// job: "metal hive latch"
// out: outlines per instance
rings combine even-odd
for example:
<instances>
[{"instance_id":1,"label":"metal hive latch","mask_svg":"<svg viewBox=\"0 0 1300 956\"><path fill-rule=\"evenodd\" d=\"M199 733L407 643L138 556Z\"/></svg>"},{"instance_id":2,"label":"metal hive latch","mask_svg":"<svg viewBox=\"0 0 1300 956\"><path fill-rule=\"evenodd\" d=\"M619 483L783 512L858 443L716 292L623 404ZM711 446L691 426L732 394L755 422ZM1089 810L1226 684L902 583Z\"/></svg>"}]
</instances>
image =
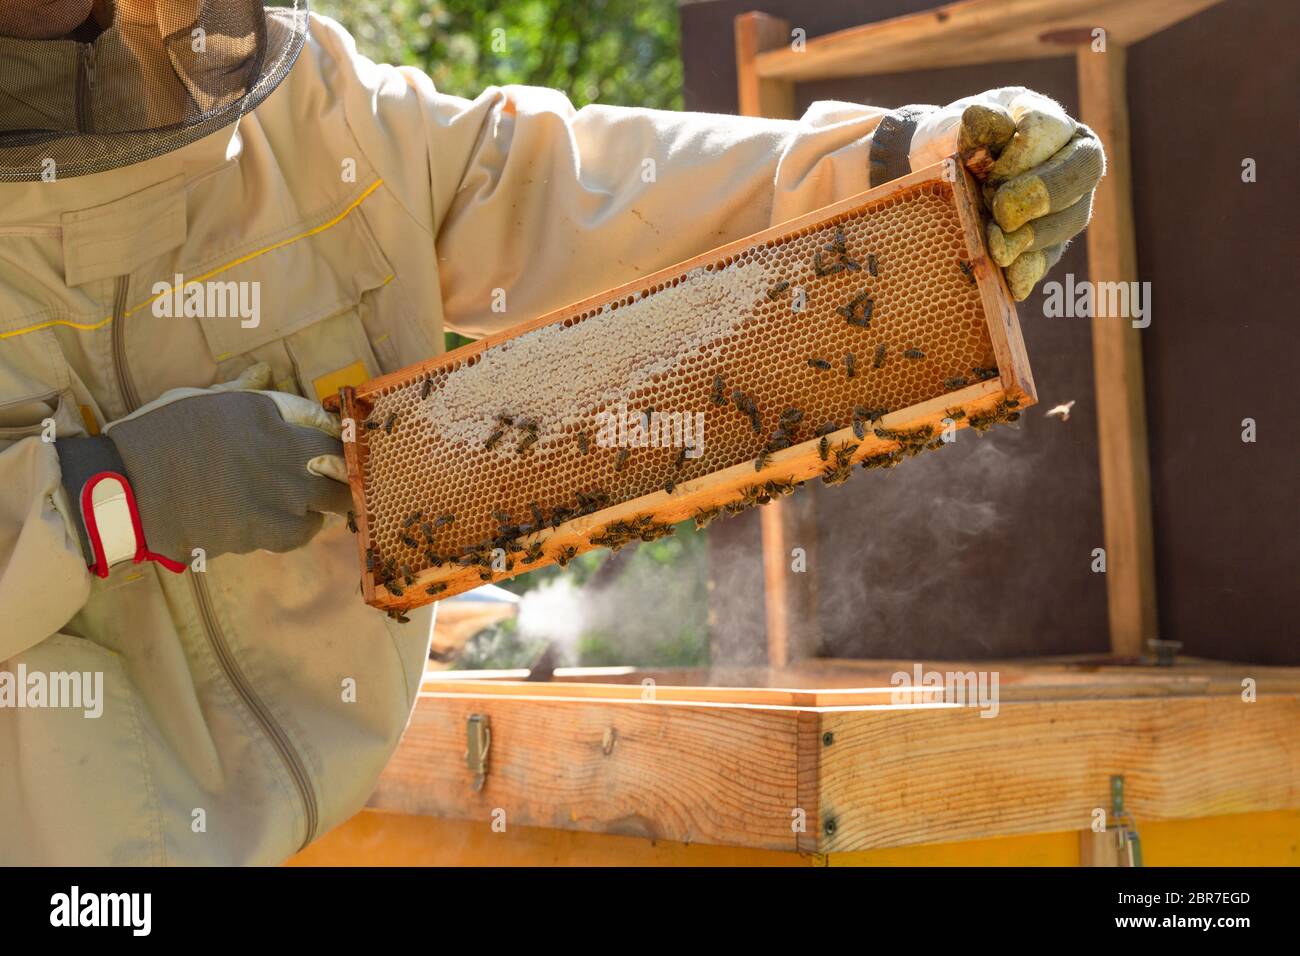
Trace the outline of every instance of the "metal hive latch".
<instances>
[{"instance_id":1,"label":"metal hive latch","mask_svg":"<svg viewBox=\"0 0 1300 956\"><path fill-rule=\"evenodd\" d=\"M491 740L491 734L488 715L482 714L472 714L468 717L466 730L467 736L466 766L474 776L472 788L475 792L481 791L485 783L487 772L487 763Z\"/></svg>"}]
</instances>

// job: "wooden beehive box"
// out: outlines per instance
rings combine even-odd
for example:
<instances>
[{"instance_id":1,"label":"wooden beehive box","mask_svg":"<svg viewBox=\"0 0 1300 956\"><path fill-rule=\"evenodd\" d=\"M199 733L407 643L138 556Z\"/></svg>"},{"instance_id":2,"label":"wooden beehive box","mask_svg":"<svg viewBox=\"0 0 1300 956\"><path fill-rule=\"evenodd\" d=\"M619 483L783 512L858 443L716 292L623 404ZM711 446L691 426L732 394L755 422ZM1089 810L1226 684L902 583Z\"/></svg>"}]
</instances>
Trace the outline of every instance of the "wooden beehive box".
<instances>
[{"instance_id":1,"label":"wooden beehive box","mask_svg":"<svg viewBox=\"0 0 1300 956\"><path fill-rule=\"evenodd\" d=\"M795 219L454 351L340 393L341 412L358 426L346 448L367 603L396 612L602 547L668 534L673 523L768 502L812 477L839 484L856 467L891 466L910 453L941 447L940 429L1012 419L1036 397L1015 310L1000 272L986 256L976 183L952 160Z\"/></svg>"}]
</instances>

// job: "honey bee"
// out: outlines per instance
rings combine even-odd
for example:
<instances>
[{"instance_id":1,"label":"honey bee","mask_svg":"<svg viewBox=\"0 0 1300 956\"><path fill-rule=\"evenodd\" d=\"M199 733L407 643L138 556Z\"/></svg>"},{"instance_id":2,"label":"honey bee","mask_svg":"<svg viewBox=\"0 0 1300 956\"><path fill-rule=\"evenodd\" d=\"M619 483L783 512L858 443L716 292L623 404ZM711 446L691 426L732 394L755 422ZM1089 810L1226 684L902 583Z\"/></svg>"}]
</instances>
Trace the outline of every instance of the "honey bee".
<instances>
[{"instance_id":1,"label":"honey bee","mask_svg":"<svg viewBox=\"0 0 1300 956\"><path fill-rule=\"evenodd\" d=\"M846 238L842 228L837 228L834 240L822 248L829 252L834 252L840 255L844 255L847 251Z\"/></svg>"},{"instance_id":2,"label":"honey bee","mask_svg":"<svg viewBox=\"0 0 1300 956\"><path fill-rule=\"evenodd\" d=\"M838 430L838 425L830 421L824 423L816 429L815 434L819 437L825 436Z\"/></svg>"},{"instance_id":3,"label":"honey bee","mask_svg":"<svg viewBox=\"0 0 1300 956\"><path fill-rule=\"evenodd\" d=\"M958 407L953 409L946 409L946 416L954 421L958 421L966 417L966 411L962 408Z\"/></svg>"},{"instance_id":4,"label":"honey bee","mask_svg":"<svg viewBox=\"0 0 1300 956\"><path fill-rule=\"evenodd\" d=\"M716 406L721 406L726 404L725 388L725 383L722 375L715 375L712 386L711 401Z\"/></svg>"},{"instance_id":5,"label":"honey bee","mask_svg":"<svg viewBox=\"0 0 1300 956\"><path fill-rule=\"evenodd\" d=\"M587 455L590 450L590 444L588 436L584 433L579 432L577 436L577 441L579 450L582 455Z\"/></svg>"},{"instance_id":6,"label":"honey bee","mask_svg":"<svg viewBox=\"0 0 1300 956\"><path fill-rule=\"evenodd\" d=\"M358 529L355 514L352 510L348 510L346 518L346 525L349 531L354 534L358 533Z\"/></svg>"},{"instance_id":7,"label":"honey bee","mask_svg":"<svg viewBox=\"0 0 1300 956\"><path fill-rule=\"evenodd\" d=\"M855 437L861 440L865 438L866 430L866 420L855 415L852 421L852 429Z\"/></svg>"},{"instance_id":8,"label":"honey bee","mask_svg":"<svg viewBox=\"0 0 1300 956\"><path fill-rule=\"evenodd\" d=\"M392 596L400 597L404 596L404 590L390 580L385 586Z\"/></svg>"},{"instance_id":9,"label":"honey bee","mask_svg":"<svg viewBox=\"0 0 1300 956\"><path fill-rule=\"evenodd\" d=\"M403 533L400 537L401 542L408 548L418 548L418 543L412 536Z\"/></svg>"},{"instance_id":10,"label":"honey bee","mask_svg":"<svg viewBox=\"0 0 1300 956\"><path fill-rule=\"evenodd\" d=\"M443 566L445 560L439 555L434 552L430 549L425 549L424 556L426 560L431 566L436 568Z\"/></svg>"},{"instance_id":11,"label":"honey bee","mask_svg":"<svg viewBox=\"0 0 1300 956\"><path fill-rule=\"evenodd\" d=\"M963 377L953 377L945 380L944 384L947 389L954 390L961 388L967 385L968 383L967 379Z\"/></svg>"},{"instance_id":12,"label":"honey bee","mask_svg":"<svg viewBox=\"0 0 1300 956\"><path fill-rule=\"evenodd\" d=\"M877 257L873 254L869 254L867 258L867 262L869 274L873 277L879 276L879 269Z\"/></svg>"},{"instance_id":13,"label":"honey bee","mask_svg":"<svg viewBox=\"0 0 1300 956\"><path fill-rule=\"evenodd\" d=\"M795 484L788 479L784 480L769 480L764 486L767 493L772 497L776 497L785 496L793 493L795 489Z\"/></svg>"},{"instance_id":14,"label":"honey bee","mask_svg":"<svg viewBox=\"0 0 1300 956\"><path fill-rule=\"evenodd\" d=\"M972 367L972 373L981 381L998 377L1000 371L995 367Z\"/></svg>"},{"instance_id":15,"label":"honey bee","mask_svg":"<svg viewBox=\"0 0 1300 956\"><path fill-rule=\"evenodd\" d=\"M846 353L844 357L844 362L846 369L846 377L852 379L856 374L856 358L854 353Z\"/></svg>"},{"instance_id":16,"label":"honey bee","mask_svg":"<svg viewBox=\"0 0 1300 956\"><path fill-rule=\"evenodd\" d=\"M408 529L422 518L422 512L416 511L403 520L402 525L402 529Z\"/></svg>"},{"instance_id":17,"label":"honey bee","mask_svg":"<svg viewBox=\"0 0 1300 956\"><path fill-rule=\"evenodd\" d=\"M918 349L914 348L910 348L903 351L904 357L913 360L917 360L925 358L925 353Z\"/></svg>"},{"instance_id":18,"label":"honey bee","mask_svg":"<svg viewBox=\"0 0 1300 956\"><path fill-rule=\"evenodd\" d=\"M859 272L862 268L860 264L846 255L841 255L840 261L844 267L853 272Z\"/></svg>"},{"instance_id":19,"label":"honey bee","mask_svg":"<svg viewBox=\"0 0 1300 956\"><path fill-rule=\"evenodd\" d=\"M530 564L535 562L543 557L543 544L539 541L534 541L528 548L524 556L521 560L526 564Z\"/></svg>"},{"instance_id":20,"label":"honey bee","mask_svg":"<svg viewBox=\"0 0 1300 956\"><path fill-rule=\"evenodd\" d=\"M539 437L538 433L535 429L530 431L526 431L517 446L516 453L521 454L527 450L538 441Z\"/></svg>"},{"instance_id":21,"label":"honey bee","mask_svg":"<svg viewBox=\"0 0 1300 956\"><path fill-rule=\"evenodd\" d=\"M392 434L397 418L397 413L390 413L384 423L383 428L386 434Z\"/></svg>"},{"instance_id":22,"label":"honey bee","mask_svg":"<svg viewBox=\"0 0 1300 956\"><path fill-rule=\"evenodd\" d=\"M562 506L557 506L552 509L550 524L553 529L557 528L570 518L574 512L569 508Z\"/></svg>"},{"instance_id":23,"label":"honey bee","mask_svg":"<svg viewBox=\"0 0 1300 956\"><path fill-rule=\"evenodd\" d=\"M706 527L721 514L721 508L713 507L714 508L699 509L695 512L694 519L694 524L697 529L702 529Z\"/></svg>"},{"instance_id":24,"label":"honey bee","mask_svg":"<svg viewBox=\"0 0 1300 956\"><path fill-rule=\"evenodd\" d=\"M832 367L829 361L819 357L813 357L808 359L807 365L820 371L827 371Z\"/></svg>"},{"instance_id":25,"label":"honey bee","mask_svg":"<svg viewBox=\"0 0 1300 956\"><path fill-rule=\"evenodd\" d=\"M679 449L674 461L674 470L680 470L685 463L687 455L687 448L684 446Z\"/></svg>"},{"instance_id":26,"label":"honey bee","mask_svg":"<svg viewBox=\"0 0 1300 956\"><path fill-rule=\"evenodd\" d=\"M446 590L448 586L446 582L436 582L429 585L425 590L426 595L434 596Z\"/></svg>"},{"instance_id":27,"label":"honey bee","mask_svg":"<svg viewBox=\"0 0 1300 956\"><path fill-rule=\"evenodd\" d=\"M873 359L873 368L878 369L882 367L886 358L887 350L886 345L882 343L876 347Z\"/></svg>"},{"instance_id":28,"label":"honey bee","mask_svg":"<svg viewBox=\"0 0 1300 956\"><path fill-rule=\"evenodd\" d=\"M790 287L790 282L782 280L768 290L767 295L769 299L775 301L784 292Z\"/></svg>"},{"instance_id":29,"label":"honey bee","mask_svg":"<svg viewBox=\"0 0 1300 956\"><path fill-rule=\"evenodd\" d=\"M829 451L830 445L828 436L822 436L818 444L818 450L819 456L823 461L827 461L829 457Z\"/></svg>"},{"instance_id":30,"label":"honey bee","mask_svg":"<svg viewBox=\"0 0 1300 956\"><path fill-rule=\"evenodd\" d=\"M622 471L630 455L630 449L625 447L625 448L620 449L616 457L614 468L616 472Z\"/></svg>"},{"instance_id":31,"label":"honey bee","mask_svg":"<svg viewBox=\"0 0 1300 956\"><path fill-rule=\"evenodd\" d=\"M508 525L512 523L512 516L509 514L499 510L491 510L491 516L501 525Z\"/></svg>"},{"instance_id":32,"label":"honey bee","mask_svg":"<svg viewBox=\"0 0 1300 956\"><path fill-rule=\"evenodd\" d=\"M781 427L787 429L792 425L796 424L802 420L804 414L802 410L792 407L788 407L780 414L779 421Z\"/></svg>"},{"instance_id":33,"label":"honey bee","mask_svg":"<svg viewBox=\"0 0 1300 956\"><path fill-rule=\"evenodd\" d=\"M363 423L365 430L370 431L380 429L380 424L367 418Z\"/></svg>"},{"instance_id":34,"label":"honey bee","mask_svg":"<svg viewBox=\"0 0 1300 956\"><path fill-rule=\"evenodd\" d=\"M754 462L754 471L761 471L769 465L771 461L772 453L769 449L765 449L759 453Z\"/></svg>"},{"instance_id":35,"label":"honey bee","mask_svg":"<svg viewBox=\"0 0 1300 956\"><path fill-rule=\"evenodd\" d=\"M502 428L498 428L491 433L484 443L485 450L491 451L496 447L503 438L506 431Z\"/></svg>"},{"instance_id":36,"label":"honey bee","mask_svg":"<svg viewBox=\"0 0 1300 956\"><path fill-rule=\"evenodd\" d=\"M958 260L959 269L968 280L971 285L975 285L977 281L971 266L965 259Z\"/></svg>"},{"instance_id":37,"label":"honey bee","mask_svg":"<svg viewBox=\"0 0 1300 956\"><path fill-rule=\"evenodd\" d=\"M440 527L454 523L456 519L455 515L451 513L447 513L438 517L433 523L434 527Z\"/></svg>"},{"instance_id":38,"label":"honey bee","mask_svg":"<svg viewBox=\"0 0 1300 956\"><path fill-rule=\"evenodd\" d=\"M379 563L379 557L372 547L366 548L366 571L374 572Z\"/></svg>"},{"instance_id":39,"label":"honey bee","mask_svg":"<svg viewBox=\"0 0 1300 956\"><path fill-rule=\"evenodd\" d=\"M427 521L423 521L420 525L421 532L423 533L427 541L432 542L433 536L433 526Z\"/></svg>"},{"instance_id":40,"label":"honey bee","mask_svg":"<svg viewBox=\"0 0 1300 956\"><path fill-rule=\"evenodd\" d=\"M665 493L670 495L673 494L676 488L676 483L674 479L670 477L666 481L663 489Z\"/></svg>"},{"instance_id":41,"label":"honey bee","mask_svg":"<svg viewBox=\"0 0 1300 956\"><path fill-rule=\"evenodd\" d=\"M414 577L406 563L400 566L400 572L406 586L412 586L414 583Z\"/></svg>"},{"instance_id":42,"label":"honey bee","mask_svg":"<svg viewBox=\"0 0 1300 956\"><path fill-rule=\"evenodd\" d=\"M403 624L410 623L410 618L400 611L393 610L389 610L386 612L388 617L398 623Z\"/></svg>"},{"instance_id":43,"label":"honey bee","mask_svg":"<svg viewBox=\"0 0 1300 956\"><path fill-rule=\"evenodd\" d=\"M513 427L514 421L513 416L505 412L497 413L496 420L497 424L505 428Z\"/></svg>"},{"instance_id":44,"label":"honey bee","mask_svg":"<svg viewBox=\"0 0 1300 956\"><path fill-rule=\"evenodd\" d=\"M778 428L773 434L769 440L767 447L768 451L776 451L791 447L792 441L788 433L783 428Z\"/></svg>"},{"instance_id":45,"label":"honey bee","mask_svg":"<svg viewBox=\"0 0 1300 956\"><path fill-rule=\"evenodd\" d=\"M556 563L562 568L566 568L570 562L577 554L577 550L575 546L567 546L560 549L556 555Z\"/></svg>"},{"instance_id":46,"label":"honey bee","mask_svg":"<svg viewBox=\"0 0 1300 956\"><path fill-rule=\"evenodd\" d=\"M545 523L545 515L543 509L535 502L530 502L529 507L534 519L534 524L536 528L541 528Z\"/></svg>"},{"instance_id":47,"label":"honey bee","mask_svg":"<svg viewBox=\"0 0 1300 956\"><path fill-rule=\"evenodd\" d=\"M422 382L420 399L424 400L428 398L431 392L433 385L433 381L431 377L425 377Z\"/></svg>"}]
</instances>

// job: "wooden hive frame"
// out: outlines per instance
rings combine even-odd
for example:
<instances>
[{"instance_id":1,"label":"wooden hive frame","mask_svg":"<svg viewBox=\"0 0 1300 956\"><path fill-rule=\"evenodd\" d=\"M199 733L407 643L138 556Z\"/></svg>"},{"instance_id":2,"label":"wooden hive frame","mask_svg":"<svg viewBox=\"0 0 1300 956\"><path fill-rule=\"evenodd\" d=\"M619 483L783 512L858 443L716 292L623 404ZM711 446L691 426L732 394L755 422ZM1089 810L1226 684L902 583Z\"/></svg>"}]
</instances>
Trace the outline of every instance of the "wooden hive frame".
<instances>
[{"instance_id":1,"label":"wooden hive frame","mask_svg":"<svg viewBox=\"0 0 1300 956\"><path fill-rule=\"evenodd\" d=\"M844 443L857 446L850 457L853 464L900 449L899 439L884 436L940 426L951 409L960 408L966 413L954 425L964 428L972 419L997 420L1036 401L1036 394L1012 299L1000 271L987 256L977 183L955 157L884 185L704 253L692 259L575 303L432 359L340 392L339 403L343 417L357 424L370 416L377 396L389 388L409 386L437 372L470 364L483 352L503 342L615 301L628 299L659 282L668 283L686 271L737 255L749 248L802 233L931 183L950 184L972 280L976 284L998 375L884 415L860 441L849 426L828 435L832 447ZM819 439L814 438L773 453L769 464L759 471L748 461L679 483L672 494L660 491L623 501L567 521L527 538L542 543L544 558L492 573L493 580L552 564L564 549L575 555L601 546L591 540L611 524L650 516L656 524L675 524L703 511L724 506L771 479L799 483L822 474L827 465L819 452ZM372 539L366 491L367 461L362 442L348 441L344 447L354 501L363 592L366 603L395 613L480 586L485 580L478 566L458 567L454 563L422 569L396 594L381 582L375 570L368 569L367 552Z\"/></svg>"}]
</instances>

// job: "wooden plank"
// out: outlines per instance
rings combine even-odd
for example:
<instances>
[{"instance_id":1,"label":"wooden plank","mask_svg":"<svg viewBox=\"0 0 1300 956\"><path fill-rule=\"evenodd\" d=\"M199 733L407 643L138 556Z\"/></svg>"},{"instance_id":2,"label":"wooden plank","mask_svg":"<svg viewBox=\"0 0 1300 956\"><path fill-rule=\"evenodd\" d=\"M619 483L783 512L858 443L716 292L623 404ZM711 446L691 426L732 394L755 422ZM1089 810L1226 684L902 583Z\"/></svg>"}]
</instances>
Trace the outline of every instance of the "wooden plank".
<instances>
[{"instance_id":1,"label":"wooden plank","mask_svg":"<svg viewBox=\"0 0 1300 956\"><path fill-rule=\"evenodd\" d=\"M370 799L369 807L385 810L490 822L495 809L504 811L507 826L539 826L715 844L794 850L797 836L791 828L792 812L807 795L798 789L800 712L793 708L630 701L553 701L422 693L403 739ZM488 714L492 736L485 786L475 793L465 761L466 721L471 713Z\"/></svg>"},{"instance_id":2,"label":"wooden plank","mask_svg":"<svg viewBox=\"0 0 1300 956\"><path fill-rule=\"evenodd\" d=\"M1094 807L1109 807L1109 777L1124 774L1126 808L1138 822L1300 808L1300 696L1278 694L1249 705L1231 697L1004 703L995 719L984 719L975 708L864 708L824 713L822 727L834 733L835 744L821 755L822 816L836 820L834 835L823 834L819 849L828 852L982 838L996 835L1088 829Z\"/></svg>"},{"instance_id":3,"label":"wooden plank","mask_svg":"<svg viewBox=\"0 0 1300 956\"><path fill-rule=\"evenodd\" d=\"M502 834L477 821L452 820L364 810L320 838L285 864L289 866L920 866L1070 866L1078 864L1078 833L1065 832L829 854L798 853L715 846L542 828L510 827ZM1300 811L1282 811L1152 823L1143 826L1144 864L1151 866L1300 866Z\"/></svg>"},{"instance_id":4,"label":"wooden plank","mask_svg":"<svg viewBox=\"0 0 1300 956\"><path fill-rule=\"evenodd\" d=\"M1132 44L1220 1L1216 0L968 0L864 25L809 40L805 50L775 49L756 56L755 71L760 79L802 82L836 77L870 75L1069 55L1077 46L1090 43L1093 27L1106 28L1109 43Z\"/></svg>"},{"instance_id":5,"label":"wooden plank","mask_svg":"<svg viewBox=\"0 0 1300 956\"><path fill-rule=\"evenodd\" d=\"M738 80L739 106L741 115L775 118L794 118L793 82L780 78L762 78L757 74L756 63L760 53L787 47L791 40L789 23L785 20L759 12L744 13L734 19L734 30Z\"/></svg>"},{"instance_id":6,"label":"wooden plank","mask_svg":"<svg viewBox=\"0 0 1300 956\"><path fill-rule=\"evenodd\" d=\"M1147 640L1157 638L1156 588L1144 387L1139 330L1125 317L1094 317L1091 324L1099 442L1099 457L1105 538L1108 614L1112 652L1126 657L1142 654ZM1126 52L1123 46L1112 43L1104 54L1080 50L1077 59L1081 120L1090 126L1107 147L1108 171L1095 194L1093 220L1085 233L1091 282L1134 282L1138 277L1133 219L1125 74Z\"/></svg>"}]
</instances>

